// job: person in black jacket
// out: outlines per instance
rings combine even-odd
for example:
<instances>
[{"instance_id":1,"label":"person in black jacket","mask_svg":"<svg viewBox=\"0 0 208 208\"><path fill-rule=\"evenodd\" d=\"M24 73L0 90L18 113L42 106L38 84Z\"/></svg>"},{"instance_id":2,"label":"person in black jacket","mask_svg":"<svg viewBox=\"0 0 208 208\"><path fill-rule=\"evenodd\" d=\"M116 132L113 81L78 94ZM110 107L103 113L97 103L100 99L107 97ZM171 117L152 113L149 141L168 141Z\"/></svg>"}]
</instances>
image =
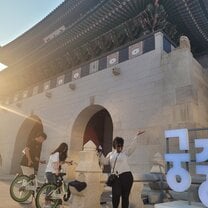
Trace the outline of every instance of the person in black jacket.
<instances>
[{"instance_id":1,"label":"person in black jacket","mask_svg":"<svg viewBox=\"0 0 208 208\"><path fill-rule=\"evenodd\" d=\"M39 165L39 163L45 163L45 161L40 160L41 149L42 147L42 143L46 140L47 136L44 132L41 132L37 133L34 139L29 140L25 147L23 151L23 156L20 164L21 166L22 171L24 175L28 175L28 176L32 174L37 173Z\"/></svg>"}]
</instances>

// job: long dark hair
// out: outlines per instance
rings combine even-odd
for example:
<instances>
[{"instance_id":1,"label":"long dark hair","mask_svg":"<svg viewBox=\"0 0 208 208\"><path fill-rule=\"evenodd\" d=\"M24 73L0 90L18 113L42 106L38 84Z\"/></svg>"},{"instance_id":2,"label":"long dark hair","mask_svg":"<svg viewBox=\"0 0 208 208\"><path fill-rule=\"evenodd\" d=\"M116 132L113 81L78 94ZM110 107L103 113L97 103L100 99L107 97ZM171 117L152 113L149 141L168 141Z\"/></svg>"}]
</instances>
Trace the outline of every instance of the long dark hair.
<instances>
[{"instance_id":1,"label":"long dark hair","mask_svg":"<svg viewBox=\"0 0 208 208\"><path fill-rule=\"evenodd\" d=\"M67 157L68 145L66 143L62 143L50 154L53 154L57 152L59 153L59 160L61 161L65 161Z\"/></svg>"}]
</instances>

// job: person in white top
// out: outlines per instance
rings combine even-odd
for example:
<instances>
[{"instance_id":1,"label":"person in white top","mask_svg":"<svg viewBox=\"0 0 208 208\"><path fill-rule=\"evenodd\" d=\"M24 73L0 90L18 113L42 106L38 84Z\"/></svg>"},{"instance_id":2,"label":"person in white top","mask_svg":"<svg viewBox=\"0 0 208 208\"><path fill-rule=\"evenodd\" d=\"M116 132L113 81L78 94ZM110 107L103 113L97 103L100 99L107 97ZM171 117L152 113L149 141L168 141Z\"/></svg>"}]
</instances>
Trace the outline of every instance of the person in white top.
<instances>
[{"instance_id":1,"label":"person in white top","mask_svg":"<svg viewBox=\"0 0 208 208\"><path fill-rule=\"evenodd\" d=\"M56 184L57 178L57 177L59 174L61 169L61 165L66 162L68 148L68 145L65 143L61 143L51 154L49 158L49 160L47 164L45 172L48 183L51 183ZM50 201L47 201L46 199L46 206L44 207L50 207ZM72 161L68 162L67 163L73 164L72 163ZM69 192L68 194L70 194Z\"/></svg>"},{"instance_id":2,"label":"person in white top","mask_svg":"<svg viewBox=\"0 0 208 208\"><path fill-rule=\"evenodd\" d=\"M113 208L118 208L120 201L120 196L122 199L122 208L128 208L129 206L129 197L130 193L133 183L133 176L130 169L128 162L128 156L130 156L133 152L136 149L137 145L138 136L144 133L146 131L139 131L129 147L125 150L123 150L124 143L124 139L120 137L115 137L113 141L113 146L114 150L107 155L106 157L102 154L100 154L100 163L104 165L106 165L110 164L111 168L111 173L115 173L118 176L112 185L112 200Z\"/></svg>"}]
</instances>

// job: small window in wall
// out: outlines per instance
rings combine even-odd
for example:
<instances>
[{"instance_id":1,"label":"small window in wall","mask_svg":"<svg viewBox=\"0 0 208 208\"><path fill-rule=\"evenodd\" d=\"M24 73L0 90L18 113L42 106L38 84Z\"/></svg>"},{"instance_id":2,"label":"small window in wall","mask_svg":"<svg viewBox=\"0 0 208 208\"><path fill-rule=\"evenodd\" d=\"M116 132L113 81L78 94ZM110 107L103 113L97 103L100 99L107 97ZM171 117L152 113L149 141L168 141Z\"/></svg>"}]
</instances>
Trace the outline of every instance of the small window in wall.
<instances>
[{"instance_id":1,"label":"small window in wall","mask_svg":"<svg viewBox=\"0 0 208 208\"><path fill-rule=\"evenodd\" d=\"M73 72L69 71L65 74L65 78L64 83L67 83L71 81L72 79L72 73Z\"/></svg>"},{"instance_id":2,"label":"small window in wall","mask_svg":"<svg viewBox=\"0 0 208 208\"><path fill-rule=\"evenodd\" d=\"M90 63L90 67L89 72L90 74L94 73L98 71L98 64L99 64L98 60L95 61Z\"/></svg>"},{"instance_id":3,"label":"small window in wall","mask_svg":"<svg viewBox=\"0 0 208 208\"><path fill-rule=\"evenodd\" d=\"M82 66L81 69L81 77L83 77L89 75L89 68L90 68L89 64Z\"/></svg>"},{"instance_id":4,"label":"small window in wall","mask_svg":"<svg viewBox=\"0 0 208 208\"><path fill-rule=\"evenodd\" d=\"M104 57L100 59L99 62L99 67L98 68L99 70L103 70L103 69L107 68L107 57Z\"/></svg>"},{"instance_id":5,"label":"small window in wall","mask_svg":"<svg viewBox=\"0 0 208 208\"><path fill-rule=\"evenodd\" d=\"M114 52L116 53L113 53L107 56L107 67L110 67L115 65L118 64L118 57L119 53L118 52Z\"/></svg>"},{"instance_id":6,"label":"small window in wall","mask_svg":"<svg viewBox=\"0 0 208 208\"><path fill-rule=\"evenodd\" d=\"M163 50L168 53L172 52L171 51L171 44L167 39L167 38L163 36Z\"/></svg>"},{"instance_id":7,"label":"small window in wall","mask_svg":"<svg viewBox=\"0 0 208 208\"><path fill-rule=\"evenodd\" d=\"M73 81L81 78L81 68L79 68L72 71L72 79Z\"/></svg>"},{"instance_id":8,"label":"small window in wall","mask_svg":"<svg viewBox=\"0 0 208 208\"><path fill-rule=\"evenodd\" d=\"M153 35L147 38L143 41L143 53L145 53L151 51L155 49L155 39Z\"/></svg>"},{"instance_id":9,"label":"small window in wall","mask_svg":"<svg viewBox=\"0 0 208 208\"><path fill-rule=\"evenodd\" d=\"M128 60L129 56L128 58L128 52L129 54L128 48L125 48L119 51L119 63L123 62L124 61Z\"/></svg>"},{"instance_id":10,"label":"small window in wall","mask_svg":"<svg viewBox=\"0 0 208 208\"><path fill-rule=\"evenodd\" d=\"M51 88L55 88L56 86L57 80L58 79L54 78L52 79L51 80Z\"/></svg>"}]
</instances>

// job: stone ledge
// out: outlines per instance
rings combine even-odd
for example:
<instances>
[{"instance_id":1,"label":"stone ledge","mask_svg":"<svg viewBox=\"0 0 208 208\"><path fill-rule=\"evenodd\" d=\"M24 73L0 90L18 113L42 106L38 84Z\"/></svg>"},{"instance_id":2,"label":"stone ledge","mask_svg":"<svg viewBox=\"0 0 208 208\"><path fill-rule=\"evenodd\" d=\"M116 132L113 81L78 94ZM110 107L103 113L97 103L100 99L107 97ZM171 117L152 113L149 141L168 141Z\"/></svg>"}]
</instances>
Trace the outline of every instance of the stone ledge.
<instances>
[{"instance_id":1,"label":"stone ledge","mask_svg":"<svg viewBox=\"0 0 208 208\"><path fill-rule=\"evenodd\" d=\"M183 201L179 200L181 201L176 201L163 203L157 204L154 205L154 208L203 208L205 207L201 204L203 203L195 202L191 202L191 205L188 204L188 201Z\"/></svg>"},{"instance_id":2,"label":"stone ledge","mask_svg":"<svg viewBox=\"0 0 208 208\"><path fill-rule=\"evenodd\" d=\"M15 175L3 174L0 173L0 181L12 181L15 177Z\"/></svg>"}]
</instances>

